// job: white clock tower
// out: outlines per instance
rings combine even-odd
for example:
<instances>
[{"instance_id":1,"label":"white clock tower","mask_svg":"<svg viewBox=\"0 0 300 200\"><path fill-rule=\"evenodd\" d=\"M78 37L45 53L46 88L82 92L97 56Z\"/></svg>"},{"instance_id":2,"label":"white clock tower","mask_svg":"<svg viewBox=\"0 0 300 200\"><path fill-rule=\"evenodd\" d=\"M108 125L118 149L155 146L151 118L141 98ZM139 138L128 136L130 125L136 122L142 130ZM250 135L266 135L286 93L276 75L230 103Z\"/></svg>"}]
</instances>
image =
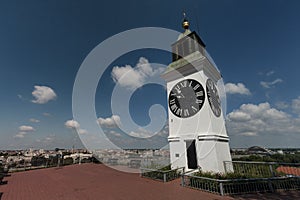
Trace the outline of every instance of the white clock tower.
<instances>
[{"instance_id":1,"label":"white clock tower","mask_svg":"<svg viewBox=\"0 0 300 200\"><path fill-rule=\"evenodd\" d=\"M206 52L204 43L196 32L189 31L189 22L184 18L183 23L184 33L180 34L177 41L172 45L173 61L161 76L166 80L167 84L168 103L169 125L169 135L168 139L170 147L171 166L173 169L179 167L185 167L186 170L190 170L200 168L204 171L220 172L224 172L224 161L231 161L229 143L229 139L227 135L217 84L222 77L220 73Z\"/></svg>"}]
</instances>

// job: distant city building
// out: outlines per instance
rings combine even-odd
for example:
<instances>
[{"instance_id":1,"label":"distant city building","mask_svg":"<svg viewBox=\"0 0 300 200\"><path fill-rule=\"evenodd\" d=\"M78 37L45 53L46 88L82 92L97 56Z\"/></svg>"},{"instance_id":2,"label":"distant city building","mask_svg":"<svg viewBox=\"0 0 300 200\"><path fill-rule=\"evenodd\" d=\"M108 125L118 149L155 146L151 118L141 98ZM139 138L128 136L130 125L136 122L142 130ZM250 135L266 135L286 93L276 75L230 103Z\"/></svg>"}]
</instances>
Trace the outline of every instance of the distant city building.
<instances>
[{"instance_id":1,"label":"distant city building","mask_svg":"<svg viewBox=\"0 0 300 200\"><path fill-rule=\"evenodd\" d=\"M247 151L248 154L258 154L265 155L274 154L274 152L266 148L257 146L253 146L247 149Z\"/></svg>"}]
</instances>

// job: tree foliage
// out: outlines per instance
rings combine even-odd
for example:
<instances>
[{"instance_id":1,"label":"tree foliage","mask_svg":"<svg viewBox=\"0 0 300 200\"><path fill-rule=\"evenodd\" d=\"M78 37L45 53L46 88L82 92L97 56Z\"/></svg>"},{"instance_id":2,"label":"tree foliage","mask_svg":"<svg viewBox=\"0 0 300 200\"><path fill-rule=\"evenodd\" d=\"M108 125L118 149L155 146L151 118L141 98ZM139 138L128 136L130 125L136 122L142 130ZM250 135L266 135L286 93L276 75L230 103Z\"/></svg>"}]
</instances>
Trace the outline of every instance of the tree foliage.
<instances>
[{"instance_id":1,"label":"tree foliage","mask_svg":"<svg viewBox=\"0 0 300 200\"><path fill-rule=\"evenodd\" d=\"M233 160L245 161L249 161L266 162L271 162L288 163L300 163L300 153L297 153L293 154L276 154L260 156L261 155L252 155L244 157L242 157L234 159Z\"/></svg>"}]
</instances>

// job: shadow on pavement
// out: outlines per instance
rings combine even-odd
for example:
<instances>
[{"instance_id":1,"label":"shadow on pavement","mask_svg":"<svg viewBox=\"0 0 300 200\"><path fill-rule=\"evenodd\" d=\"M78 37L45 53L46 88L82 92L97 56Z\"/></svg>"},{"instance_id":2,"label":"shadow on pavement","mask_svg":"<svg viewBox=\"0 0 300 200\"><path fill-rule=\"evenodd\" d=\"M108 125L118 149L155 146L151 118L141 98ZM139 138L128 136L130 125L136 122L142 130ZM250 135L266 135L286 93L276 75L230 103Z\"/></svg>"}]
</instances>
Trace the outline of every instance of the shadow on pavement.
<instances>
[{"instance_id":1,"label":"shadow on pavement","mask_svg":"<svg viewBox=\"0 0 300 200\"><path fill-rule=\"evenodd\" d=\"M292 191L286 191L270 193L258 193L252 194L236 195L232 196L233 198L243 200L271 200L269 199L276 200L293 200L300 199L300 192L299 190L296 190Z\"/></svg>"}]
</instances>

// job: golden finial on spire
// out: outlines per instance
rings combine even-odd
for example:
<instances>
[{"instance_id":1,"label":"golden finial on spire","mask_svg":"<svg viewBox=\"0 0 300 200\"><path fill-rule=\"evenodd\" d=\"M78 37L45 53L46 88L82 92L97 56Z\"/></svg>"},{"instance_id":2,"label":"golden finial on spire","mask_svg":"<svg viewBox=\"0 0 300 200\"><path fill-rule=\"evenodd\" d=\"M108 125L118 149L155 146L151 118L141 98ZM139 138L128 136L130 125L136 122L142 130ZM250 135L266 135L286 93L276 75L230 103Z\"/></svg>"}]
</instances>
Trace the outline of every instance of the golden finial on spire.
<instances>
[{"instance_id":1,"label":"golden finial on spire","mask_svg":"<svg viewBox=\"0 0 300 200\"><path fill-rule=\"evenodd\" d=\"M186 14L187 13L183 12L183 15L184 19L183 17L182 27L187 30L189 27L189 21L187 19Z\"/></svg>"}]
</instances>

